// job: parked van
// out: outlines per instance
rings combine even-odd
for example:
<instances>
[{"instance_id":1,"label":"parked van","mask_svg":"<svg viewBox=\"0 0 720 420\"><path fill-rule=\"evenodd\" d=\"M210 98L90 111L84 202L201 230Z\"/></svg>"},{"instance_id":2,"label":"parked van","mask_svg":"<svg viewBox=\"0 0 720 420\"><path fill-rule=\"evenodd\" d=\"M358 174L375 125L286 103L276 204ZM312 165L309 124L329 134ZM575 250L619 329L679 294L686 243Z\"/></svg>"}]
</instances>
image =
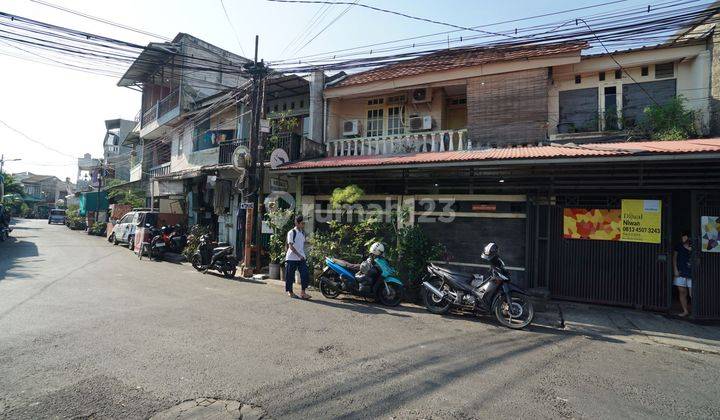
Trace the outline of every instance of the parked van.
<instances>
[{"instance_id":1,"label":"parked van","mask_svg":"<svg viewBox=\"0 0 720 420\"><path fill-rule=\"evenodd\" d=\"M65 224L66 218L66 210L62 209L51 209L49 213L48 220L48 224L58 223L61 224Z\"/></svg>"},{"instance_id":2,"label":"parked van","mask_svg":"<svg viewBox=\"0 0 720 420\"><path fill-rule=\"evenodd\" d=\"M158 212L155 212L147 210L134 210L124 215L120 220L116 222L108 239L111 242L115 245L119 243L126 243L131 251L134 247L134 239L137 228L148 224L153 227L157 226L158 218Z\"/></svg>"}]
</instances>

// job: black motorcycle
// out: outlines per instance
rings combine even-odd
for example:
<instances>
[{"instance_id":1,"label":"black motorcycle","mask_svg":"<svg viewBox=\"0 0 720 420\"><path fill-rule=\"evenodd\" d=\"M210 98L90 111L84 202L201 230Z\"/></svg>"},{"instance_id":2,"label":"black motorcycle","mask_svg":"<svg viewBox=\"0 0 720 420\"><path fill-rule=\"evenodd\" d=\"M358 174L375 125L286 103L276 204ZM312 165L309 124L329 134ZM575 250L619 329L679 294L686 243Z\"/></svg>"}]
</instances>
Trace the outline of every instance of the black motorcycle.
<instances>
[{"instance_id":1,"label":"black motorcycle","mask_svg":"<svg viewBox=\"0 0 720 420\"><path fill-rule=\"evenodd\" d=\"M236 273L238 260L234 255L234 248L226 243L216 243L211 240L209 235L205 234L200 237L198 248L191 258L191 264L197 271L205 272L210 269L215 270L221 273L226 277L230 278L234 277Z\"/></svg>"},{"instance_id":2,"label":"black motorcycle","mask_svg":"<svg viewBox=\"0 0 720 420\"><path fill-rule=\"evenodd\" d=\"M167 242L168 250L175 253L180 254L183 250L187 244L187 236L184 229L181 225L177 224L172 229Z\"/></svg>"},{"instance_id":3,"label":"black motorcycle","mask_svg":"<svg viewBox=\"0 0 720 420\"><path fill-rule=\"evenodd\" d=\"M428 272L422 284L425 289L423 295L426 308L431 312L437 314L446 314L453 308L470 311L477 314L482 313L492 313L501 325L514 329L523 329L532 322L534 315L534 308L526 291L512 283L507 269L498 254L497 245L490 243L485 247L482 257L490 263L490 274L486 276L476 274L472 275L452 271L432 264L427 267Z\"/></svg>"},{"instance_id":4,"label":"black motorcycle","mask_svg":"<svg viewBox=\"0 0 720 420\"><path fill-rule=\"evenodd\" d=\"M143 256L147 255L151 261L154 260L158 261L162 259L166 250L165 235L167 235L167 227L159 228L151 227L148 225L149 232L148 236L151 241L143 241L140 247L140 250L138 254L139 259L142 260Z\"/></svg>"}]
</instances>

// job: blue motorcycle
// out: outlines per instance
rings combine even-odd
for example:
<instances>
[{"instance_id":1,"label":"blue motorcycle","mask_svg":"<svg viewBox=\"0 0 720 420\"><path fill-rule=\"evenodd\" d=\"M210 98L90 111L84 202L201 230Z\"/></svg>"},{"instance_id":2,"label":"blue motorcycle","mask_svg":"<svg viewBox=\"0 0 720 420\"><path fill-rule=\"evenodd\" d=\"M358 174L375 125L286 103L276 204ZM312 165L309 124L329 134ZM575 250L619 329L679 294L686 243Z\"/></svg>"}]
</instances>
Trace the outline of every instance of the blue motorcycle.
<instances>
[{"instance_id":1,"label":"blue motorcycle","mask_svg":"<svg viewBox=\"0 0 720 420\"><path fill-rule=\"evenodd\" d=\"M342 294L347 294L374 299L387 306L396 306L400 303L403 293L403 283L395 276L396 272L383 257L371 256L361 264L354 264L341 260L328 257L325 260L326 265L318 279L319 289L326 298L335 298Z\"/></svg>"}]
</instances>

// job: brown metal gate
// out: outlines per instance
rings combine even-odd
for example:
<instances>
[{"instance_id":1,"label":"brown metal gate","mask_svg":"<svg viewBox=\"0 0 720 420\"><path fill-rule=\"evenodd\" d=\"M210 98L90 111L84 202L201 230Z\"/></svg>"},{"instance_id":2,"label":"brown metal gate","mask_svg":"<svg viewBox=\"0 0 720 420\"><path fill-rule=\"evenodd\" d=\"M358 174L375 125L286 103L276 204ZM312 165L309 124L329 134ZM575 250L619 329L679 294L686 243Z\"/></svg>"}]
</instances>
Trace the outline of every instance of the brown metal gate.
<instances>
[{"instance_id":1,"label":"brown metal gate","mask_svg":"<svg viewBox=\"0 0 720 420\"><path fill-rule=\"evenodd\" d=\"M547 264L536 264L537 284L547 285L553 297L568 300L662 310L669 309L671 296L670 266L671 260L669 244L670 196L632 194L632 196L608 195L557 196L555 203L550 203L547 213L548 221L547 241L542 241L542 235L534 251L546 250ZM662 226L663 236L660 244L640 243L614 241L563 239L563 207L619 209L623 198L661 199L663 204ZM544 220L537 220L542 225ZM537 255L541 260L544 255Z\"/></svg>"},{"instance_id":2,"label":"brown metal gate","mask_svg":"<svg viewBox=\"0 0 720 420\"><path fill-rule=\"evenodd\" d=\"M701 216L707 216L720 217L720 194L702 193L698 192L692 194L692 236L695 243L695 257L693 269L693 289L692 308L694 317L700 319L720 319L720 253L714 252L702 252L701 247Z\"/></svg>"}]
</instances>

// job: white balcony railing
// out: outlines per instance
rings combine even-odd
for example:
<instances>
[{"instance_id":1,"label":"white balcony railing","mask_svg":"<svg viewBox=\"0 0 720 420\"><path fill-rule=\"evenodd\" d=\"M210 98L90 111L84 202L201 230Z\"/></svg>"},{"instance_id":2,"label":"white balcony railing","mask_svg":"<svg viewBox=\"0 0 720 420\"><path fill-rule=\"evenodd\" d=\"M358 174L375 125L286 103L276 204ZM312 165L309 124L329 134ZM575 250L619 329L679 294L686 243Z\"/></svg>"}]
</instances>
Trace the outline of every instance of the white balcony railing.
<instances>
[{"instance_id":1,"label":"white balcony railing","mask_svg":"<svg viewBox=\"0 0 720 420\"><path fill-rule=\"evenodd\" d=\"M170 172L170 162L167 162L160 165L155 166L151 168L150 167L149 173L151 177L155 177L164 175L168 175Z\"/></svg>"},{"instance_id":2,"label":"white balcony railing","mask_svg":"<svg viewBox=\"0 0 720 420\"><path fill-rule=\"evenodd\" d=\"M160 118L179 106L180 91L179 87L170 93L162 99L158 101L143 113L142 118L142 127L143 127Z\"/></svg>"},{"instance_id":3,"label":"white balcony railing","mask_svg":"<svg viewBox=\"0 0 720 420\"><path fill-rule=\"evenodd\" d=\"M473 150L473 146L467 135L467 129L445 130L430 132L423 132L395 135L341 139L327 141L327 156L347 156L378 155L399 154L423 152L435 152Z\"/></svg>"}]
</instances>

